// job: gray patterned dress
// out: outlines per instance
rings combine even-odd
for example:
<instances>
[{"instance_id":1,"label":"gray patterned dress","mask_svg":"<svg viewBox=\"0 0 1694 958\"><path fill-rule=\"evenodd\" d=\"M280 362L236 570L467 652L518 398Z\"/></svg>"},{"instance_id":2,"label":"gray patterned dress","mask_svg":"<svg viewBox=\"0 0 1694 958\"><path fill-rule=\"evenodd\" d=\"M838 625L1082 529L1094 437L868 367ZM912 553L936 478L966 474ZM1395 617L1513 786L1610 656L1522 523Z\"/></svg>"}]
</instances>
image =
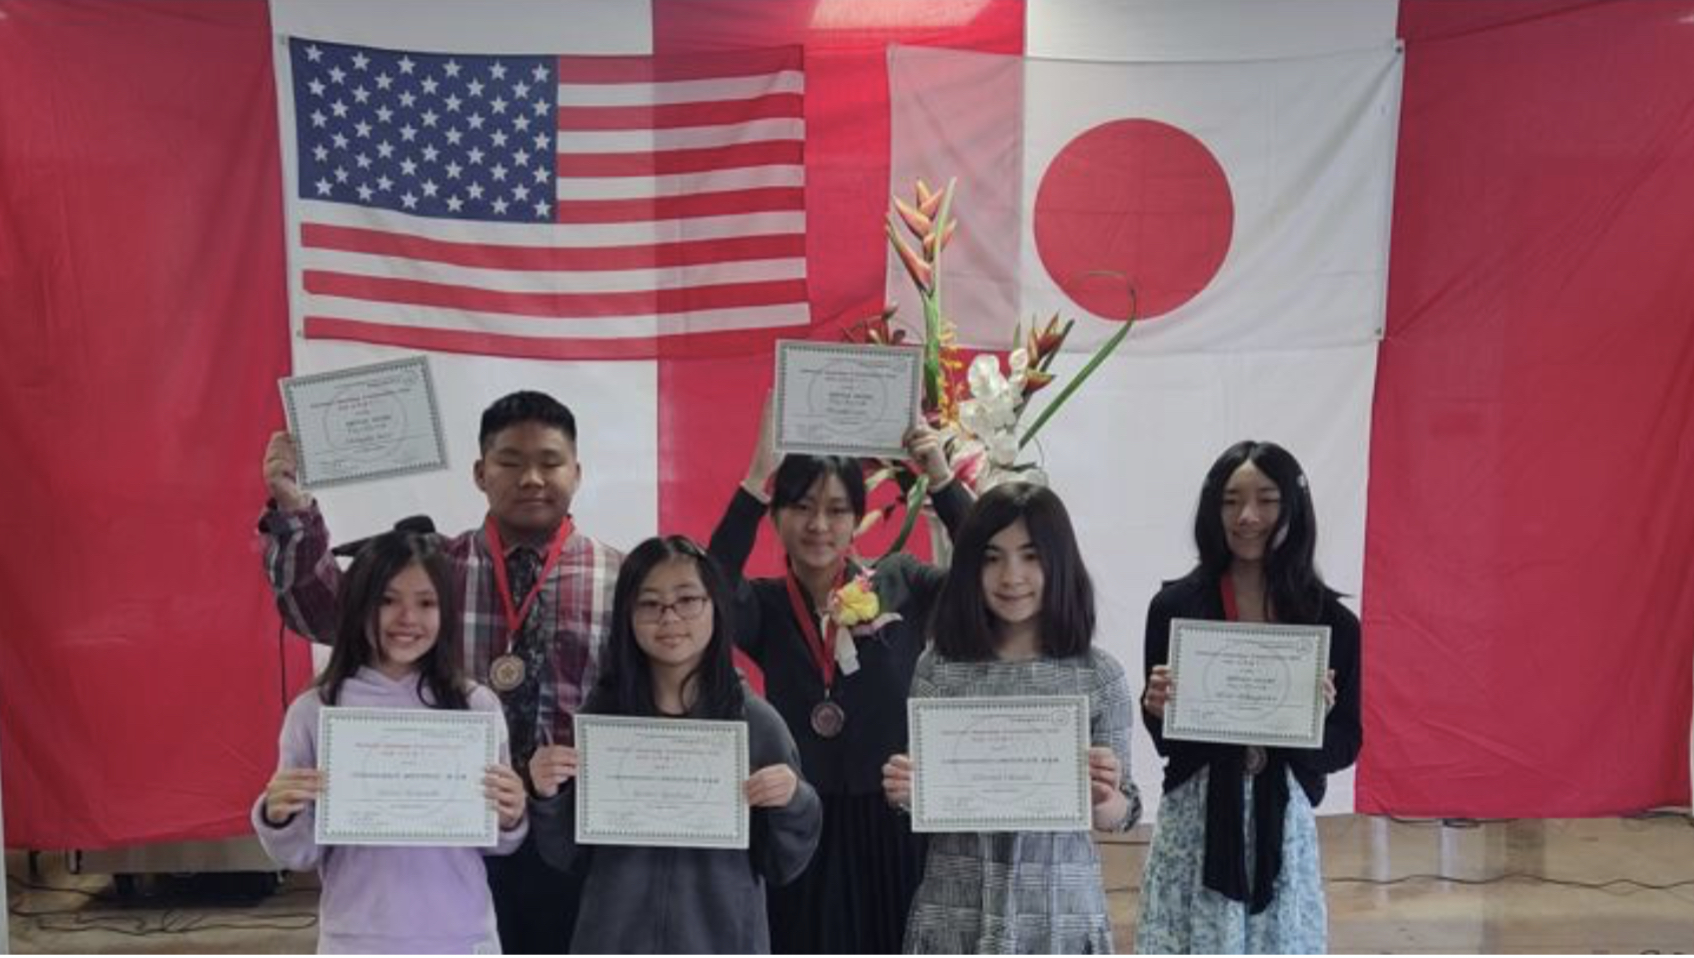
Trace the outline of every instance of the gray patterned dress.
<instances>
[{"instance_id":1,"label":"gray patterned dress","mask_svg":"<svg viewBox=\"0 0 1694 958\"><path fill-rule=\"evenodd\" d=\"M907 953L1111 953L1113 946L1097 851L1089 833L1029 832L931 835L923 880L914 900L903 947ZM930 648L918 660L910 693L914 698L1032 695L1086 695L1089 699L1093 745L1111 747L1123 768L1121 787L1131 802L1131 823L1140 817L1140 797L1129 777L1131 693L1121 664L1098 648L1073 658L1017 661L955 662L942 659Z\"/></svg>"}]
</instances>

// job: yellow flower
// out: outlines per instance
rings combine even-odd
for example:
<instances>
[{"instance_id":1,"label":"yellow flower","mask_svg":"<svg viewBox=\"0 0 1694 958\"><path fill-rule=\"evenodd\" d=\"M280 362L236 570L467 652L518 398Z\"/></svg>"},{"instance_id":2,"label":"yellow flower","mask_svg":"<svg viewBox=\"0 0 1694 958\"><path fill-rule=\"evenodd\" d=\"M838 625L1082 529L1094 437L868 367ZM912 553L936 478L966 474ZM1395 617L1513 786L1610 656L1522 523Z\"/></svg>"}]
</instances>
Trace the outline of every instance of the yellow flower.
<instances>
[{"instance_id":1,"label":"yellow flower","mask_svg":"<svg viewBox=\"0 0 1694 958\"><path fill-rule=\"evenodd\" d=\"M831 601L832 617L838 625L849 628L875 620L880 613L880 601L865 577L859 577L845 584L833 594Z\"/></svg>"}]
</instances>

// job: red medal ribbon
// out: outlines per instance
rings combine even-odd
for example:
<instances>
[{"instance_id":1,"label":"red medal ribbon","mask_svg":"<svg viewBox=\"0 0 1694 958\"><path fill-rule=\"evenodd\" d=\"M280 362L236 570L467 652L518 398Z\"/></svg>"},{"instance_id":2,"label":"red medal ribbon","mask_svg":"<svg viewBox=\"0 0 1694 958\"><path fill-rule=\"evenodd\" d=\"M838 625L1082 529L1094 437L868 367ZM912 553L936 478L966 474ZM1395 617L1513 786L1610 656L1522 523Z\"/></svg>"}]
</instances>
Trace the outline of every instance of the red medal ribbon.
<instances>
[{"instance_id":1,"label":"red medal ribbon","mask_svg":"<svg viewBox=\"0 0 1694 958\"><path fill-rule=\"evenodd\" d=\"M826 636L820 636L816 618L807 606L797 579L790 568L785 577L788 596L794 613L799 623L808 646L818 664L826 695L832 686L836 664L834 656L835 635L833 630ZM846 568L844 563L841 571L837 573L835 589L839 589L845 581Z\"/></svg>"},{"instance_id":2,"label":"red medal ribbon","mask_svg":"<svg viewBox=\"0 0 1694 958\"><path fill-rule=\"evenodd\" d=\"M561 556L563 547L575 528L569 516L563 520L551 544L542 569L529 593L520 605L515 603L506 569L506 551L493 517L489 516L485 521L485 532L496 560L493 564L498 593L501 599L508 628L506 654L510 652L520 628L533 602L537 599L547 578Z\"/></svg>"}]
</instances>

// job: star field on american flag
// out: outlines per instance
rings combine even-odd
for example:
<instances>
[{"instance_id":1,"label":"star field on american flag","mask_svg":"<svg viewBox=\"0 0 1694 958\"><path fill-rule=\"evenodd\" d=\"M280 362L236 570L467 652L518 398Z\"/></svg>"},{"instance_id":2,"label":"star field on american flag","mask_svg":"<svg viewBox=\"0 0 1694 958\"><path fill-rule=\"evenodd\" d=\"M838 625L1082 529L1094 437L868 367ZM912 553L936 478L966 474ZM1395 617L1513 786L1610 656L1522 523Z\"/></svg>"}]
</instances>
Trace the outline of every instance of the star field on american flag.
<instances>
[{"instance_id":1,"label":"star field on american flag","mask_svg":"<svg viewBox=\"0 0 1694 958\"><path fill-rule=\"evenodd\" d=\"M552 219L555 207L556 86L553 57L454 55L394 51L294 38L289 40L293 79L301 197L449 219L541 223Z\"/></svg>"}]
</instances>

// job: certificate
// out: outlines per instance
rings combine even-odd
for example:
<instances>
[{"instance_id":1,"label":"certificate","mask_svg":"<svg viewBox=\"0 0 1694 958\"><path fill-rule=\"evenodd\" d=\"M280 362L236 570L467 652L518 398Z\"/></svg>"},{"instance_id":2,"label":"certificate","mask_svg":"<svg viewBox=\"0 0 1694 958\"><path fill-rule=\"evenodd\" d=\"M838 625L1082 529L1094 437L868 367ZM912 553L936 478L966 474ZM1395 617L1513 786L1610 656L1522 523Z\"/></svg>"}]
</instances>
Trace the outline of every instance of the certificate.
<instances>
[{"instance_id":1,"label":"certificate","mask_svg":"<svg viewBox=\"0 0 1694 958\"><path fill-rule=\"evenodd\" d=\"M747 729L745 722L631 717L579 714L573 718L579 763L575 784L575 839L580 844L596 844L692 848L748 849L750 817L743 786L750 774Z\"/></svg>"},{"instance_id":2,"label":"certificate","mask_svg":"<svg viewBox=\"0 0 1694 958\"><path fill-rule=\"evenodd\" d=\"M299 450L298 481L302 487L315 488L394 477L447 468L446 450L438 404L426 359L419 357L280 380L284 409Z\"/></svg>"},{"instance_id":3,"label":"certificate","mask_svg":"<svg viewBox=\"0 0 1694 958\"><path fill-rule=\"evenodd\" d=\"M916 420L919 405L921 350L915 347L786 341L778 342L774 400L775 444L778 452L856 457L904 458L903 439Z\"/></svg>"},{"instance_id":4,"label":"certificate","mask_svg":"<svg viewBox=\"0 0 1694 958\"><path fill-rule=\"evenodd\" d=\"M1231 744L1310 749L1322 748L1326 705L1321 684L1328 667L1330 627L1174 619L1171 625L1169 665L1175 689L1163 719L1166 738Z\"/></svg>"},{"instance_id":5,"label":"certificate","mask_svg":"<svg viewBox=\"0 0 1694 958\"><path fill-rule=\"evenodd\" d=\"M318 734L319 768L324 773L324 790L317 800L315 840L322 845L494 846L498 836L497 812L483 791L486 767L499 763L502 715L488 712L326 707L320 713Z\"/></svg>"},{"instance_id":6,"label":"certificate","mask_svg":"<svg viewBox=\"0 0 1694 958\"><path fill-rule=\"evenodd\" d=\"M1092 808L1087 755L1090 743L1089 706L1086 696L1015 697L914 699L908 701L911 755L913 766L912 828L917 832L1082 831L1092 828Z\"/></svg>"}]
</instances>

